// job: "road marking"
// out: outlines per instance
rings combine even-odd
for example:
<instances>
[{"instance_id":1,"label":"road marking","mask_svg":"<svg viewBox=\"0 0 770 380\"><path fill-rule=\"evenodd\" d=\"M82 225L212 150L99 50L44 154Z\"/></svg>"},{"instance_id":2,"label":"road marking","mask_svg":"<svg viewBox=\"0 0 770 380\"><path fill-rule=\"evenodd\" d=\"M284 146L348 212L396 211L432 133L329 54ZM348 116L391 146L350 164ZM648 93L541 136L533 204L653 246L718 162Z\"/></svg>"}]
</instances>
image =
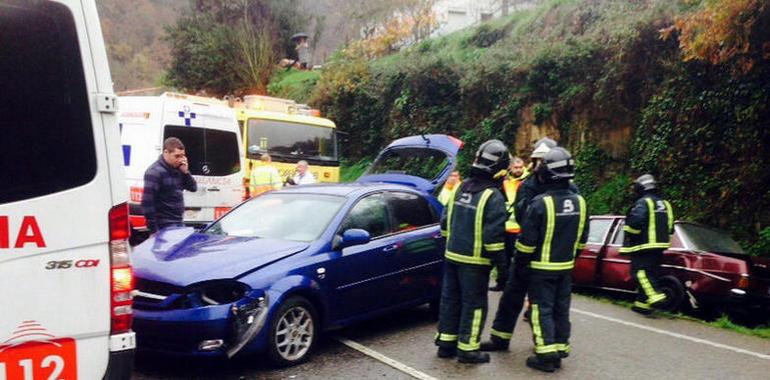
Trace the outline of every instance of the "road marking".
<instances>
[{"instance_id":1,"label":"road marking","mask_svg":"<svg viewBox=\"0 0 770 380\"><path fill-rule=\"evenodd\" d=\"M339 337L335 339L345 345L379 361L398 370L411 376L416 379L425 380L437 380L437 379L413 368L397 361L369 348L351 340Z\"/></svg>"},{"instance_id":2,"label":"road marking","mask_svg":"<svg viewBox=\"0 0 770 380\"><path fill-rule=\"evenodd\" d=\"M697 343L704 344L717 348L723 349L756 357L763 359L770 360L770 355L755 352L727 345L685 335L635 323L613 318L598 314L582 310L571 308L570 310L579 314L590 316L595 318L602 319L624 325L634 327L645 330L686 340Z\"/></svg>"}]
</instances>

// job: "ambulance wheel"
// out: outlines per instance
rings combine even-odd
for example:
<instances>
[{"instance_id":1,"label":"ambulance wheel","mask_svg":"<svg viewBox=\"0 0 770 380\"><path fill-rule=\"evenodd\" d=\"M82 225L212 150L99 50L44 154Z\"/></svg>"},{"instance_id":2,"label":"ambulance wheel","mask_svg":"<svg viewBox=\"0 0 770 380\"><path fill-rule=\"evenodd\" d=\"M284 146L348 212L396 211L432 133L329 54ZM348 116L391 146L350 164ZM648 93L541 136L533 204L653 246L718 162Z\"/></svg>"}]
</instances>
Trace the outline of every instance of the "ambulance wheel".
<instances>
[{"instance_id":1,"label":"ambulance wheel","mask_svg":"<svg viewBox=\"0 0 770 380\"><path fill-rule=\"evenodd\" d=\"M318 339L319 323L316 310L309 301L301 297L291 297L280 305L271 321L268 338L268 355L273 364L280 367L286 367L295 365L305 362L309 357Z\"/></svg>"}]
</instances>

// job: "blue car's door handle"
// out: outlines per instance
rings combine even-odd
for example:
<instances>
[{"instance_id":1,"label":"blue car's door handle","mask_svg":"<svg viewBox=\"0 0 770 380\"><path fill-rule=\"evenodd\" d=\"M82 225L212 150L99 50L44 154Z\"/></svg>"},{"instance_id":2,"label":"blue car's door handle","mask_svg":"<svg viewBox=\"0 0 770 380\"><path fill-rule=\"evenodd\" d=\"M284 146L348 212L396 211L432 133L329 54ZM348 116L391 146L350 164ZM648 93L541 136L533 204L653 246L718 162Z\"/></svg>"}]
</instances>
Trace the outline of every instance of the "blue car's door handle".
<instances>
[{"instance_id":1,"label":"blue car's door handle","mask_svg":"<svg viewBox=\"0 0 770 380\"><path fill-rule=\"evenodd\" d=\"M389 252L398 249L398 244L393 244L388 246L387 246L383 248L383 252Z\"/></svg>"}]
</instances>

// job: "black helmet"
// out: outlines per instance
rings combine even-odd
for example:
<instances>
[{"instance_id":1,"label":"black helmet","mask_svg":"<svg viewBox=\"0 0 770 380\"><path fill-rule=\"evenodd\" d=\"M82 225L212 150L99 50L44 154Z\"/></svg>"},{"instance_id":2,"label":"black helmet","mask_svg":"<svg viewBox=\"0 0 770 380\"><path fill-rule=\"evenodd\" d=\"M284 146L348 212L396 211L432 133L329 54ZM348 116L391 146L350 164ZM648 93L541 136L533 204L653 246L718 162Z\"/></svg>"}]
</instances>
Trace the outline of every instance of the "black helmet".
<instances>
[{"instance_id":1,"label":"black helmet","mask_svg":"<svg viewBox=\"0 0 770 380\"><path fill-rule=\"evenodd\" d=\"M547 137L545 137L538 140L533 146L533 151L530 158L542 158L552 149L557 146L556 141Z\"/></svg>"},{"instance_id":2,"label":"black helmet","mask_svg":"<svg viewBox=\"0 0 770 380\"><path fill-rule=\"evenodd\" d=\"M657 180L650 174L643 174L636 179L633 186L636 193L641 195L646 192L658 189Z\"/></svg>"},{"instance_id":3,"label":"black helmet","mask_svg":"<svg viewBox=\"0 0 770 380\"><path fill-rule=\"evenodd\" d=\"M494 176L496 174L502 170L506 170L510 164L510 157L509 152L504 143L499 140L494 139L487 141L480 146L476 154L472 167Z\"/></svg>"},{"instance_id":4,"label":"black helmet","mask_svg":"<svg viewBox=\"0 0 770 380\"><path fill-rule=\"evenodd\" d=\"M552 183L561 180L568 180L574 178L575 174L575 164L570 153L565 149L561 147L554 147L547 152L543 158L542 164L538 166L537 173L545 183Z\"/></svg>"}]
</instances>

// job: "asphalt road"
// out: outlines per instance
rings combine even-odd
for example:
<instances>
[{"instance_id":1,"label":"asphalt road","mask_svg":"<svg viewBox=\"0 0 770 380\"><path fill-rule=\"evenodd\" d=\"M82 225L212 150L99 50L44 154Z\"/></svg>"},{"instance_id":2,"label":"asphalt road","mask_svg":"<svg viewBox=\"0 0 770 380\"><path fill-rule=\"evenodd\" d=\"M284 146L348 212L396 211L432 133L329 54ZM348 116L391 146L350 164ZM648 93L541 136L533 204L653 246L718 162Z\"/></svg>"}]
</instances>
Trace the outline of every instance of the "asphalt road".
<instances>
[{"instance_id":1,"label":"asphalt road","mask_svg":"<svg viewBox=\"0 0 770 380\"><path fill-rule=\"evenodd\" d=\"M544 374L527 368L523 362L532 351L531 330L525 322L518 325L509 352L493 353L491 363L477 366L461 364L454 360L437 358L432 340L435 332L435 321L426 307L408 310L346 329L324 338L310 361L300 366L283 369L270 368L260 356L230 362L214 361L196 361L142 356L138 358L134 379L432 379L565 378L570 379L770 379L770 340L751 337L685 320L642 317L624 308L579 295L573 295L571 318L573 329L571 357L564 360L562 369L553 374ZM500 293L490 293L490 313L486 327L488 331Z\"/></svg>"}]
</instances>

